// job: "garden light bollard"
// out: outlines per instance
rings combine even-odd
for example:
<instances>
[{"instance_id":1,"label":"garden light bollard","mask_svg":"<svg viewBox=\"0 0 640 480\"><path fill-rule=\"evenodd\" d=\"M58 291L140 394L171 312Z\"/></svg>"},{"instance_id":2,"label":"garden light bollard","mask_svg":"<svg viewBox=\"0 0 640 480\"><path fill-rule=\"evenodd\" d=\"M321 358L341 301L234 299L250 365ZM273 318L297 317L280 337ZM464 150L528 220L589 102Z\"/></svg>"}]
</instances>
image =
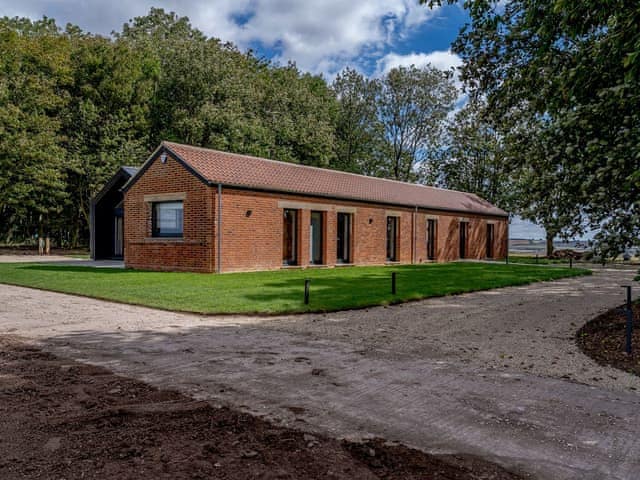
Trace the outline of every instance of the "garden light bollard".
<instances>
[{"instance_id":1,"label":"garden light bollard","mask_svg":"<svg viewBox=\"0 0 640 480\"><path fill-rule=\"evenodd\" d=\"M305 279L304 288L304 304L307 305L309 304L310 284L311 279Z\"/></svg>"},{"instance_id":2,"label":"garden light bollard","mask_svg":"<svg viewBox=\"0 0 640 480\"><path fill-rule=\"evenodd\" d=\"M626 353L630 355L632 352L632 345L633 323L633 315L631 299L631 286L629 285L621 286L626 289Z\"/></svg>"},{"instance_id":3,"label":"garden light bollard","mask_svg":"<svg viewBox=\"0 0 640 480\"><path fill-rule=\"evenodd\" d=\"M540 263L539 262L539 256L540 255L536 254L536 264Z\"/></svg>"},{"instance_id":4,"label":"garden light bollard","mask_svg":"<svg viewBox=\"0 0 640 480\"><path fill-rule=\"evenodd\" d=\"M570 256L569 259L569 264L570 268L573 268L573 257Z\"/></svg>"},{"instance_id":5,"label":"garden light bollard","mask_svg":"<svg viewBox=\"0 0 640 480\"><path fill-rule=\"evenodd\" d=\"M391 292L394 296L396 293L396 278L397 272L392 272L391 277Z\"/></svg>"}]
</instances>

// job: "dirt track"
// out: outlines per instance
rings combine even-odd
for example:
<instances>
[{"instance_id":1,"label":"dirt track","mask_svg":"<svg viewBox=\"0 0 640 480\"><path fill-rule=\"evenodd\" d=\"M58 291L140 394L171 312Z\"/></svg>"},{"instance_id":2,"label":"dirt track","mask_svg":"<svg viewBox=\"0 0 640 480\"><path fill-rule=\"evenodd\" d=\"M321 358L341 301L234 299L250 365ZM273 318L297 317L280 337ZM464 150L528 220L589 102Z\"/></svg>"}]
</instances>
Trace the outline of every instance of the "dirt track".
<instances>
[{"instance_id":1,"label":"dirt track","mask_svg":"<svg viewBox=\"0 0 640 480\"><path fill-rule=\"evenodd\" d=\"M332 314L264 319L245 317L218 318L176 314L9 286L0 286L0 331L37 338L53 351L102 365L163 387L174 387L198 398L229 402L287 425L300 425L336 436L354 437L377 435L432 451L475 454L495 460L508 467L520 468L546 479L637 479L640 473L640 422L637 418L640 396L629 388L637 388L639 379L599 366L576 350L573 340L573 332L590 317L621 302L621 285L634 276L632 271L604 270L593 276L418 302L401 306Z\"/></svg>"},{"instance_id":2,"label":"dirt track","mask_svg":"<svg viewBox=\"0 0 640 480\"><path fill-rule=\"evenodd\" d=\"M203 401L195 401L176 392L156 389L142 383L113 375L107 370L62 359L6 338L0 338L0 477L4 480L29 478L166 479L222 478L231 480L262 479L403 479L515 480L521 478L476 458L453 456L432 456L400 446L390 446L378 441L359 443L343 442L272 425L255 417L222 407L214 407Z\"/></svg>"}]
</instances>

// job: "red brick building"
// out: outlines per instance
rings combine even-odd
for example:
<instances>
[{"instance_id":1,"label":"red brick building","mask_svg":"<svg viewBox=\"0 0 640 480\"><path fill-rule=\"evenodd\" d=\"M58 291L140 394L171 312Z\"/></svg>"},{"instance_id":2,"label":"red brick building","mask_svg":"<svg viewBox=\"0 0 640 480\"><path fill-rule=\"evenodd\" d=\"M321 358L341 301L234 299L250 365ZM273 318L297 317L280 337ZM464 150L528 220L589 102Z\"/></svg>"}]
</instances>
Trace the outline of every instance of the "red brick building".
<instances>
[{"instance_id":1,"label":"red brick building","mask_svg":"<svg viewBox=\"0 0 640 480\"><path fill-rule=\"evenodd\" d=\"M142 269L223 272L317 266L403 264L470 259L503 258L507 250L507 213L472 194L227 153L168 142L164 142L124 186L124 260L127 267Z\"/></svg>"}]
</instances>

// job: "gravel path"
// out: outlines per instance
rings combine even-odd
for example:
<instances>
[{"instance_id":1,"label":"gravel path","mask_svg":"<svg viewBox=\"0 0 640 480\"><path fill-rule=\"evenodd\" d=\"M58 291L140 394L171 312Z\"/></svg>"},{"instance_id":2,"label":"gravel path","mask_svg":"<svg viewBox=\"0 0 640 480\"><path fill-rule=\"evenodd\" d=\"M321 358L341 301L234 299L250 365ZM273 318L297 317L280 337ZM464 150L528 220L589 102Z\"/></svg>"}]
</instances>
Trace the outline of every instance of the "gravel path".
<instances>
[{"instance_id":1,"label":"gravel path","mask_svg":"<svg viewBox=\"0 0 640 480\"><path fill-rule=\"evenodd\" d=\"M582 383L614 389L640 389L640 378L611 368L600 366L580 352L574 341L576 331L587 321L601 313L625 303L625 291L619 285L631 283L637 272L636 268L603 268L597 267L592 276L559 280L528 285L433 299L384 308L375 308L336 313L277 318L263 327L321 338L346 341L365 351L380 351L390 355L407 354L425 358L439 358L458 361L469 365L509 372L522 372L573 380ZM636 284L634 298L640 295L640 285Z\"/></svg>"},{"instance_id":2,"label":"gravel path","mask_svg":"<svg viewBox=\"0 0 640 480\"><path fill-rule=\"evenodd\" d=\"M172 313L23 288L0 285L0 332L32 337L55 352L88 362L104 365L113 370L164 387L176 388L197 397L233 404L276 421L346 437L379 435L430 451L471 453L545 479L636 479L640 477L640 395L630 389L640 387L638 378L596 365L573 346L573 333L587 319L622 302L621 284L630 281L634 271L602 269L593 276L423 301L399 306L321 315L308 315L277 318L209 317Z\"/></svg>"}]
</instances>

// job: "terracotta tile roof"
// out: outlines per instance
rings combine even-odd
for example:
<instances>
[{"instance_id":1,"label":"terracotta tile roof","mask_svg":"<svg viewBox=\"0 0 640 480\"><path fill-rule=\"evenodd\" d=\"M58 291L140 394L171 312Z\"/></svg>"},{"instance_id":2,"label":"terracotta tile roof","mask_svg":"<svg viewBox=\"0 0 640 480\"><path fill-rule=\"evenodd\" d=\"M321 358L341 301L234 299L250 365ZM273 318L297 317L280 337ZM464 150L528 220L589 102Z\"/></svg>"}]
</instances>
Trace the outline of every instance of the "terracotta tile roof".
<instances>
[{"instance_id":1,"label":"terracotta tile roof","mask_svg":"<svg viewBox=\"0 0 640 480\"><path fill-rule=\"evenodd\" d=\"M177 156L203 178L212 183L220 183L227 185L344 199L381 203L400 206L428 208L489 215L506 216L506 212L496 207L474 194L397 181L359 175L350 173L271 160L245 155L224 152L164 141L162 145Z\"/></svg>"}]
</instances>

